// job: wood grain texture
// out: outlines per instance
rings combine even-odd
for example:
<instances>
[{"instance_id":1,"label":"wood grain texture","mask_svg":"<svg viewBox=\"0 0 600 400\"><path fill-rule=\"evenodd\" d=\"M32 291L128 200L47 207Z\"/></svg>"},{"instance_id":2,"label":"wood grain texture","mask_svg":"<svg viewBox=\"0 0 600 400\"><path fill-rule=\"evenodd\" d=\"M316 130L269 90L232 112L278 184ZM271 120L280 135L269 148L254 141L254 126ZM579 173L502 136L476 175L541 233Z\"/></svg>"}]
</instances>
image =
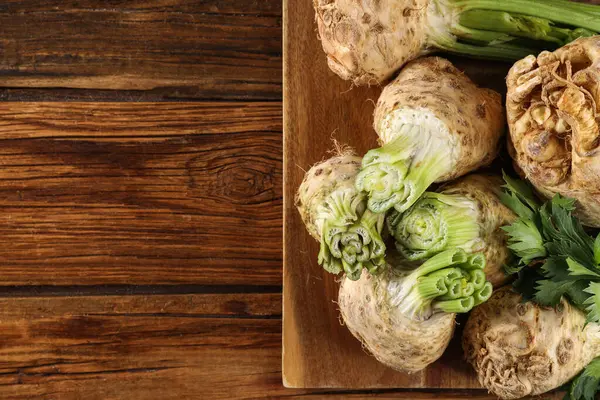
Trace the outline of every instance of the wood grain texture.
<instances>
[{"instance_id":1,"label":"wood grain texture","mask_svg":"<svg viewBox=\"0 0 600 400\"><path fill-rule=\"evenodd\" d=\"M281 3L277 1L233 0L202 1L184 0L133 1L117 0L105 1L81 0L32 2L27 0L7 0L0 3L0 24L2 31L0 42L0 75L3 87L141 90L158 90L163 96L175 98L234 99L268 99L279 100L281 96Z\"/></svg>"},{"instance_id":2,"label":"wood grain texture","mask_svg":"<svg viewBox=\"0 0 600 400\"><path fill-rule=\"evenodd\" d=\"M178 284L210 284L279 285L281 281L281 175L281 104L273 103L0 103L0 234L3 244L0 248L2 285Z\"/></svg>"},{"instance_id":3,"label":"wood grain texture","mask_svg":"<svg viewBox=\"0 0 600 400\"><path fill-rule=\"evenodd\" d=\"M257 397L285 392L280 383L280 318L269 319L281 313L281 296L276 294L231 295L106 296L77 298L67 297L0 299L0 328L2 345L0 351L0 397L4 399L222 399ZM227 318L231 313L245 318Z\"/></svg>"}]
</instances>

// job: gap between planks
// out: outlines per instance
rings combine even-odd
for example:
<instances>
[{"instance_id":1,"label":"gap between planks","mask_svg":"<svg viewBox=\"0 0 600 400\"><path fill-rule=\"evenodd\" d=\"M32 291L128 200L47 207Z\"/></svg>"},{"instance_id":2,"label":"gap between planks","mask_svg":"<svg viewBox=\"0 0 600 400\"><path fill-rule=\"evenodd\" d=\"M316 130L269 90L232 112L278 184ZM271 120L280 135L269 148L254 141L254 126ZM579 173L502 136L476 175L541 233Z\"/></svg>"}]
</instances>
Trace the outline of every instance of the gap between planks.
<instances>
[{"instance_id":1,"label":"gap between planks","mask_svg":"<svg viewBox=\"0 0 600 400\"><path fill-rule=\"evenodd\" d=\"M115 90L50 88L12 88L0 87L0 102L101 102L105 103L128 102L138 103L143 102L171 103L176 102L188 102L192 103L211 102L226 102L231 104L252 102L269 103L279 103L283 100L281 94L271 96L271 98L256 98L229 96L225 93L204 94L201 98L185 91L177 91L172 88L160 88L149 90Z\"/></svg>"},{"instance_id":2,"label":"gap between planks","mask_svg":"<svg viewBox=\"0 0 600 400\"><path fill-rule=\"evenodd\" d=\"M134 296L157 295L182 295L193 294L208 295L231 294L281 294L282 290L282 286L272 285L180 285L93 285L87 286L81 285L59 286L50 286L35 285L31 286L0 286L0 299L14 297L58 297L63 296L67 297L80 296Z\"/></svg>"}]
</instances>

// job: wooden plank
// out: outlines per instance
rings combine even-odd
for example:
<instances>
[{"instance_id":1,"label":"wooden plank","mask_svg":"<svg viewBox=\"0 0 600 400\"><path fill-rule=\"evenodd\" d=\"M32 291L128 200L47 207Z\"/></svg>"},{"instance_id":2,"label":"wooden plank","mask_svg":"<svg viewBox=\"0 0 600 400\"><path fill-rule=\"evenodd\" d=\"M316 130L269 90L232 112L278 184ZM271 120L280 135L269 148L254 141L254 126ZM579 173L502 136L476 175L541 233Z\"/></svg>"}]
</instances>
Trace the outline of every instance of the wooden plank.
<instances>
[{"instance_id":1,"label":"wooden plank","mask_svg":"<svg viewBox=\"0 0 600 400\"><path fill-rule=\"evenodd\" d=\"M315 34L314 13L311 3L284 1L284 254L283 375L284 383L291 388L346 388L357 389L382 388L479 388L478 383L471 368L463 361L459 342L460 328L442 358L422 372L412 375L401 374L383 366L363 351L359 342L339 322L339 314L335 305L338 287L334 278L317 265L318 244L308 235L293 202L295 192L309 167L324 158L333 146L332 137L341 143L353 147L359 155L376 146L376 136L372 127L372 113L381 88L352 87L350 83L341 80L328 69L323 52ZM450 57L454 63L479 84L505 92L504 79L510 64L467 60L456 57Z\"/></svg>"},{"instance_id":2,"label":"wooden plank","mask_svg":"<svg viewBox=\"0 0 600 400\"><path fill-rule=\"evenodd\" d=\"M260 319L270 317L277 319L281 316L281 293L220 293L218 294L181 294L140 295L126 296L121 295L95 296L47 296L25 297L0 297L1 315L0 325L9 321L42 320L51 319L95 316L99 313L108 313L112 316L121 316L125 317L132 314L145 314L158 317L167 316L214 318L239 317Z\"/></svg>"},{"instance_id":3,"label":"wooden plank","mask_svg":"<svg viewBox=\"0 0 600 400\"><path fill-rule=\"evenodd\" d=\"M281 175L281 103L0 103L0 236L3 242L0 250L2 285L179 284L200 284L281 285Z\"/></svg>"},{"instance_id":4,"label":"wooden plank","mask_svg":"<svg viewBox=\"0 0 600 400\"><path fill-rule=\"evenodd\" d=\"M0 42L0 74L3 87L13 87L142 90L161 89L161 93L169 97L216 99L281 99L281 3L277 1L232 0L204 1L183 0L135 1L116 0L108 3L86 0L32 2L24 0L8 0L0 4L0 24L2 31Z\"/></svg>"},{"instance_id":5,"label":"wooden plank","mask_svg":"<svg viewBox=\"0 0 600 400\"><path fill-rule=\"evenodd\" d=\"M197 399L201 398L220 399L256 397L284 392L280 379L280 319L264 319L281 313L281 294L241 294L237 295L203 295L65 297L0 299L0 328L2 344L0 351L0 397L4 399ZM213 314L244 314L244 319L220 318Z\"/></svg>"}]
</instances>

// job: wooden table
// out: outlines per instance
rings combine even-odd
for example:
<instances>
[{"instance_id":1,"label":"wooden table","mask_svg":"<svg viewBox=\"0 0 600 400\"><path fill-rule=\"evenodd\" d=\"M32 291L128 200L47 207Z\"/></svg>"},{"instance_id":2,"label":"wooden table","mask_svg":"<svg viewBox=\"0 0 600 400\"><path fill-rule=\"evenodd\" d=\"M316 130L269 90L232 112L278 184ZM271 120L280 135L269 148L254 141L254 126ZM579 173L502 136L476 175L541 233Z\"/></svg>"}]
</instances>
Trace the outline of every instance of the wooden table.
<instances>
[{"instance_id":1,"label":"wooden table","mask_svg":"<svg viewBox=\"0 0 600 400\"><path fill-rule=\"evenodd\" d=\"M489 399L484 391L439 392L390 390L353 392L284 389L281 379L282 178L282 102L281 5L279 0L36 1L8 0L0 3L0 239L0 399L211 399L287 397L320 398Z\"/></svg>"}]
</instances>

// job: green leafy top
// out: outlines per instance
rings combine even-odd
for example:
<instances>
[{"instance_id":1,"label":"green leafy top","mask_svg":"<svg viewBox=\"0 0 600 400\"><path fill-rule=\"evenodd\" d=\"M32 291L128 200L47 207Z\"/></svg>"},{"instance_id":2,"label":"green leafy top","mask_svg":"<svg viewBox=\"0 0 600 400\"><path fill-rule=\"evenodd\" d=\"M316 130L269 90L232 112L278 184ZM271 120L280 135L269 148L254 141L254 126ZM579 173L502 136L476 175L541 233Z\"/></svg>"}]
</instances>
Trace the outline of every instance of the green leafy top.
<instances>
[{"instance_id":1,"label":"green leafy top","mask_svg":"<svg viewBox=\"0 0 600 400\"><path fill-rule=\"evenodd\" d=\"M582 373L577 376L573 381L570 389L563 400L594 400L596 394L600 388L600 358L597 358L590 362Z\"/></svg>"},{"instance_id":2,"label":"green leafy top","mask_svg":"<svg viewBox=\"0 0 600 400\"><path fill-rule=\"evenodd\" d=\"M542 204L538 202L529 186L525 182L503 175L506 183L504 192L501 197L502 202L520 217L510 225L502 228L508 235L508 246L519 259L519 265L506 268L507 273L519 273L514 286L525 298L533 300L542 305L554 306L558 304L562 296L566 296L572 303L586 313L588 321L600 322L600 235L594 240L585 230L577 218L572 215L575 208L575 200L557 195L550 200ZM532 268L540 263L542 267Z\"/></svg>"},{"instance_id":3,"label":"green leafy top","mask_svg":"<svg viewBox=\"0 0 600 400\"><path fill-rule=\"evenodd\" d=\"M500 200L516 214L519 218L512 224L501 228L508 234L508 246L520 259L520 265L526 265L536 258L542 258L546 256L546 250L540 228L541 224L538 216L535 211L539 209L539 205L530 187L524 182L510 177L503 172L503 177L506 183L503 188L507 189L500 194ZM512 273L517 272L517 269L509 272Z\"/></svg>"},{"instance_id":4,"label":"green leafy top","mask_svg":"<svg viewBox=\"0 0 600 400\"><path fill-rule=\"evenodd\" d=\"M500 196L502 202L520 217L532 220L536 209L539 208L539 204L531 188L526 182L512 178L503 171L503 178L506 183L503 187L507 189L507 190L501 193Z\"/></svg>"}]
</instances>

